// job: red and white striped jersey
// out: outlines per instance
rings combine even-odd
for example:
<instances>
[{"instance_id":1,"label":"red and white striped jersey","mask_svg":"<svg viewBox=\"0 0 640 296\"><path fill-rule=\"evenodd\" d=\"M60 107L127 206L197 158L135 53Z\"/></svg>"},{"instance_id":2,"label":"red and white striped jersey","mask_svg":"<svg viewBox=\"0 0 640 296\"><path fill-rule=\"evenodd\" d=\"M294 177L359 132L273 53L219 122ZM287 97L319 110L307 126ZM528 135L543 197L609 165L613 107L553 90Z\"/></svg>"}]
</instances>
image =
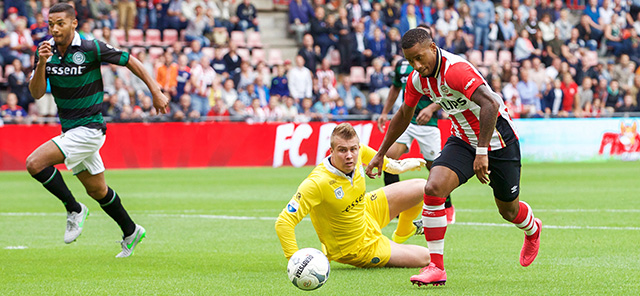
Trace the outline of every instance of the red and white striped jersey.
<instances>
[{"instance_id":1,"label":"red and white striped jersey","mask_svg":"<svg viewBox=\"0 0 640 296\"><path fill-rule=\"evenodd\" d=\"M508 114L507 108L499 95L492 91L489 85L476 68L466 60L458 56L441 49L437 50L437 65L434 77L423 77L415 70L411 73L407 82L404 102L414 108L422 95L428 96L431 100L439 105L449 114L452 121L451 134L477 148L480 127L479 120L481 107L470 99L472 95L479 86L483 84L491 90L492 96L499 104L498 119L490 143L489 151L500 149L517 140L517 134L513 123Z\"/></svg>"}]
</instances>

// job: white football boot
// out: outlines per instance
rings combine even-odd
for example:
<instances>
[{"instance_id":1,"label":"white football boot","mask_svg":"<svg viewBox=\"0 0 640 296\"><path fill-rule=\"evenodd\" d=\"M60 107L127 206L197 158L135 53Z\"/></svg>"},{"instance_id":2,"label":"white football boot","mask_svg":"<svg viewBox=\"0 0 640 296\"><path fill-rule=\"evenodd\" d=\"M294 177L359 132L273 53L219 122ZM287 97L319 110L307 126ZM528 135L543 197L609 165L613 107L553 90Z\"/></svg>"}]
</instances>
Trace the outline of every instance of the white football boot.
<instances>
[{"instance_id":1,"label":"white football boot","mask_svg":"<svg viewBox=\"0 0 640 296\"><path fill-rule=\"evenodd\" d=\"M137 245L144 238L146 234L146 230L141 226L136 224L136 227L133 234L123 238L121 242L122 250L119 254L116 255L116 258L123 258L131 256L133 253L134 249Z\"/></svg>"},{"instance_id":2,"label":"white football boot","mask_svg":"<svg viewBox=\"0 0 640 296\"><path fill-rule=\"evenodd\" d=\"M74 242L80 235L83 229L84 223L89 214L89 210L84 204L80 203L81 209L81 213L71 212L67 212L67 224L65 233L64 238L64 242L67 244Z\"/></svg>"}]
</instances>

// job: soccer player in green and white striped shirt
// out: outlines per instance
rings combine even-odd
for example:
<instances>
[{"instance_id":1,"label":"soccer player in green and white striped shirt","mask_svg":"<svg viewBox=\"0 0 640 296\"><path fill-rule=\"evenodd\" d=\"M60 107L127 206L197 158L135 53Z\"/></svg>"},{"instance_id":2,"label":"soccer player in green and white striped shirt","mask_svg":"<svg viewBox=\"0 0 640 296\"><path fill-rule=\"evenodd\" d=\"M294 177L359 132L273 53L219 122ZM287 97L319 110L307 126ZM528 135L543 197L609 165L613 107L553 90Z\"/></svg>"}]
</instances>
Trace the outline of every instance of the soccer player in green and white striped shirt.
<instances>
[{"instance_id":1,"label":"soccer player in green and white striped shirt","mask_svg":"<svg viewBox=\"0 0 640 296\"><path fill-rule=\"evenodd\" d=\"M105 167L100 156L99 151L105 141L106 126L101 113L103 94L103 85L100 66L103 62L125 66L144 81L152 93L154 106L159 113L165 113L169 101L162 93L159 87L136 58L109 45L97 40L81 40L79 35L75 30L78 24L74 8L66 3L60 3L51 7L49 13L49 30L53 38L41 43L36 53L34 67L29 85L32 96L38 99L44 95L48 80L57 106L63 133L46 142L31 153L26 162L27 171L48 190L63 202L67 211L67 226L64 238L65 243L71 243L80 235L89 212L88 208L75 200L59 172L53 165L64 163L79 179L89 195L99 203L104 211L119 225L123 232L122 250L116 257L128 257L147 232L143 227L134 223L122 205L119 196L106 183L104 176Z\"/></svg>"}]
</instances>

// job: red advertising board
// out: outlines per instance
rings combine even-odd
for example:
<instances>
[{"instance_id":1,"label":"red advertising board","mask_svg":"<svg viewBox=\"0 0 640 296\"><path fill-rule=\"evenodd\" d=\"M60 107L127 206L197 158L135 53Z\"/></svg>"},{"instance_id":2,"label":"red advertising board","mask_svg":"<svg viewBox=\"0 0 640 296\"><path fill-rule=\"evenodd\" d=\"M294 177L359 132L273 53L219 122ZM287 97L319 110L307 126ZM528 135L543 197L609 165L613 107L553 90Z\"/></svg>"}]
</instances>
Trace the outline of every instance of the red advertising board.
<instances>
[{"instance_id":1,"label":"red advertising board","mask_svg":"<svg viewBox=\"0 0 640 296\"><path fill-rule=\"evenodd\" d=\"M203 123L120 123L108 124L107 139L101 150L101 154L107 168L159 168L225 166L292 166L314 165L327 155L329 147L329 137L336 123L326 123L316 122L300 124L288 123L276 123L254 124L222 122L207 122ZM0 128L0 170L23 170L26 158L38 146L60 133L60 127L47 125L6 125ZM383 140L384 134L377 129L375 122L367 121L350 122L357 130L362 142L376 149ZM440 127L444 143L449 134L450 124L449 120L441 120ZM418 146L414 142L409 157L420 157Z\"/></svg>"}]
</instances>

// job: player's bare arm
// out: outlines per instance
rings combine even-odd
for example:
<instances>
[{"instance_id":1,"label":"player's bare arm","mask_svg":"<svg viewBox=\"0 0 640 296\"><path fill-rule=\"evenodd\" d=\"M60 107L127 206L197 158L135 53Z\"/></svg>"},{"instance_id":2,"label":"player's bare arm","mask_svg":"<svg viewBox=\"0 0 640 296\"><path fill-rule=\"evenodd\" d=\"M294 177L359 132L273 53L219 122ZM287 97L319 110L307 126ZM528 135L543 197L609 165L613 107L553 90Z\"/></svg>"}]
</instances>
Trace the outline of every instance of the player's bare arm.
<instances>
[{"instance_id":1,"label":"player's bare arm","mask_svg":"<svg viewBox=\"0 0 640 296\"><path fill-rule=\"evenodd\" d=\"M385 104L377 122L378 129L382 132L384 132L384 127L387 121L388 121L388 117L387 115L392 109L399 95L401 88L397 86L393 85L391 85Z\"/></svg>"},{"instance_id":2,"label":"player's bare arm","mask_svg":"<svg viewBox=\"0 0 640 296\"><path fill-rule=\"evenodd\" d=\"M475 91L470 99L481 107L479 119L480 130L478 137L478 151L486 149L489 147L491 137L495 128L498 112L499 105L493 98L490 90L484 85L480 85ZM485 151L476 154L473 166L477 177L482 184L489 184L488 156Z\"/></svg>"},{"instance_id":3,"label":"player's bare arm","mask_svg":"<svg viewBox=\"0 0 640 296\"><path fill-rule=\"evenodd\" d=\"M53 54L51 46L48 41L43 41L40 45L38 49L39 55L39 59L34 73L32 78L29 83L29 89L31 94L35 99L39 99L45 94L47 86L45 71L46 67L46 62Z\"/></svg>"},{"instance_id":4,"label":"player's bare arm","mask_svg":"<svg viewBox=\"0 0 640 296\"><path fill-rule=\"evenodd\" d=\"M386 134L378 151L366 168L366 174L371 178L378 178L382 173L382 169L384 162L384 157L390 147L406 129L410 123L414 112L417 105L413 107L408 106L407 104L403 104L396 114L393 116ZM376 172L373 172L374 168L378 168Z\"/></svg>"},{"instance_id":5,"label":"player's bare arm","mask_svg":"<svg viewBox=\"0 0 640 296\"><path fill-rule=\"evenodd\" d=\"M417 124L422 125L427 124L429 121L437 111L441 108L440 105L436 104L430 104L430 105L420 111L416 119Z\"/></svg>"},{"instance_id":6,"label":"player's bare arm","mask_svg":"<svg viewBox=\"0 0 640 296\"><path fill-rule=\"evenodd\" d=\"M158 113L166 114L168 106L169 100L162 92L156 81L145 71L143 65L136 57L130 56L129 60L126 66L130 70L137 76L143 80L151 92L153 101L153 105Z\"/></svg>"}]
</instances>

